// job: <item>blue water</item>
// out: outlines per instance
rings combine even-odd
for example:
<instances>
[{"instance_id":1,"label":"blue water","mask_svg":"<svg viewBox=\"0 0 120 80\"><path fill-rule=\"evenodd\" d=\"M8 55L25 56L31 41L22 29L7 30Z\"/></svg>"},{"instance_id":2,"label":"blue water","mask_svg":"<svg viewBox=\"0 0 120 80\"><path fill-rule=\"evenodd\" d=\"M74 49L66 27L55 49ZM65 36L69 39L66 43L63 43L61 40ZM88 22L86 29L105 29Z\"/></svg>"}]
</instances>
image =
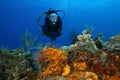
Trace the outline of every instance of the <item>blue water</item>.
<instances>
[{"instance_id":1,"label":"blue water","mask_svg":"<svg viewBox=\"0 0 120 80\"><path fill-rule=\"evenodd\" d=\"M52 8L56 10L64 10L66 14L65 13L65 17L63 21L62 35L58 38L57 39L54 43L60 45L60 46L65 45L69 45L71 41L71 36L75 35L73 33L74 31L80 34L85 28L84 24L85 25L90 25L94 27L95 28L93 32L93 38L97 36L99 33L103 33L104 35L104 39L105 41L109 39L109 37L113 36L118 33L120 32L120 0L0 0L0 46L5 46L9 48L16 48L21 45L21 41L20 41L26 30L27 28L33 35L34 36L38 36L38 38L37 42L41 42L44 44L46 44L50 42L50 39L45 36L41 35L40 30L41 29L37 26L36 21L39 15L44 12L48 10L50 8Z\"/></svg>"}]
</instances>

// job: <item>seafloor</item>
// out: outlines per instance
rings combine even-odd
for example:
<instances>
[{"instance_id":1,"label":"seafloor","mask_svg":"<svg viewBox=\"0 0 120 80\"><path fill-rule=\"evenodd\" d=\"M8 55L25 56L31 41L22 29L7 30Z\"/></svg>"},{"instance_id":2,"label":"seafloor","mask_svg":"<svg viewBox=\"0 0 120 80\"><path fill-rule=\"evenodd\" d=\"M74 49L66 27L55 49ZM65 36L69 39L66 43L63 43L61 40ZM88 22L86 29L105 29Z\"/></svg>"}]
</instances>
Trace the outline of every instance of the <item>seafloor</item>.
<instances>
[{"instance_id":1,"label":"seafloor","mask_svg":"<svg viewBox=\"0 0 120 80\"><path fill-rule=\"evenodd\" d=\"M89 31L85 30L82 33L82 34L76 36L76 38L72 41L70 45L68 46L57 47L51 44L48 45L44 47L38 46L34 56L30 53L32 53L31 50L32 49L31 44L33 44L34 40L34 39L30 42L26 40L27 36L28 35L24 36L24 41L23 41L27 48L27 51L23 49L25 48L19 47L19 48L12 50L14 49L1 48L0 51L0 80L120 80L120 34L116 34L115 36L110 37L108 41L103 41L103 36L104 35L100 34L93 40Z\"/></svg>"}]
</instances>

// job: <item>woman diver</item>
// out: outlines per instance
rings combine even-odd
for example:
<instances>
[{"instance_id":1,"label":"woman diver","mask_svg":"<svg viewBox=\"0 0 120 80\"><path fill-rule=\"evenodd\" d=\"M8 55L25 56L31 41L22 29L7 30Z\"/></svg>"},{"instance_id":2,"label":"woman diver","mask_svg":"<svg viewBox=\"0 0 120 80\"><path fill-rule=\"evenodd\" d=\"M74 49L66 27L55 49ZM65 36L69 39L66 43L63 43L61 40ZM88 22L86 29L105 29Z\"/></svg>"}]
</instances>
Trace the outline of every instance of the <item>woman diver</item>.
<instances>
[{"instance_id":1,"label":"woman diver","mask_svg":"<svg viewBox=\"0 0 120 80\"><path fill-rule=\"evenodd\" d=\"M59 37L61 35L62 27L62 20L63 19L65 15L64 11L60 10L52 10L51 8L46 12L45 12L41 15L39 16L38 21L37 21L39 26L42 27L42 33L48 37L51 38L52 41L56 40L56 37ZM40 19L44 14L45 16L44 25L41 26L39 23ZM60 16L58 14L59 11L64 12L62 13L64 14L61 20Z\"/></svg>"}]
</instances>

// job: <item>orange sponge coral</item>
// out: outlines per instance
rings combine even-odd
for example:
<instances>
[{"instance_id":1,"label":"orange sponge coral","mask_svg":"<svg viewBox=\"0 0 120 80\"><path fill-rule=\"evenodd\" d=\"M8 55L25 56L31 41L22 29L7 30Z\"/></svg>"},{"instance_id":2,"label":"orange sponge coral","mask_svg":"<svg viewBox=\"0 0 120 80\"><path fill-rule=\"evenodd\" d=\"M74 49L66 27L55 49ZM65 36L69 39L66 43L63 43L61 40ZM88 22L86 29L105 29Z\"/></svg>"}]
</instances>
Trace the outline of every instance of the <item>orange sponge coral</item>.
<instances>
[{"instance_id":1,"label":"orange sponge coral","mask_svg":"<svg viewBox=\"0 0 120 80\"><path fill-rule=\"evenodd\" d=\"M70 77L67 77L67 80L98 80L98 77L95 73L91 72L84 72L78 71L80 72L73 72L73 73L68 76Z\"/></svg>"},{"instance_id":2,"label":"orange sponge coral","mask_svg":"<svg viewBox=\"0 0 120 80\"><path fill-rule=\"evenodd\" d=\"M64 66L65 68L68 62L68 59L64 51L59 49L52 48L48 48L43 50L39 53L41 54L38 54L38 59L39 69L40 69L42 73L41 74L44 78L48 75L62 75L64 71Z\"/></svg>"}]
</instances>

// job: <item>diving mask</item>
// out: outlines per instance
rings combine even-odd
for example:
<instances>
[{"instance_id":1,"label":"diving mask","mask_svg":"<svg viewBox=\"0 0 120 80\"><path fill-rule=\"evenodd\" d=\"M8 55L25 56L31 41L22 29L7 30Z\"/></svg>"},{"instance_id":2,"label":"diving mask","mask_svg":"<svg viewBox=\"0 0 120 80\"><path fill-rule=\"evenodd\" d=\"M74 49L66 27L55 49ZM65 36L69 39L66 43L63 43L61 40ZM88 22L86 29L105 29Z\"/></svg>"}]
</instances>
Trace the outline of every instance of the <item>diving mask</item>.
<instances>
[{"instance_id":1,"label":"diving mask","mask_svg":"<svg viewBox=\"0 0 120 80\"><path fill-rule=\"evenodd\" d=\"M56 13L51 13L49 16L49 20L53 23L51 24L55 24L57 22L58 16Z\"/></svg>"}]
</instances>

